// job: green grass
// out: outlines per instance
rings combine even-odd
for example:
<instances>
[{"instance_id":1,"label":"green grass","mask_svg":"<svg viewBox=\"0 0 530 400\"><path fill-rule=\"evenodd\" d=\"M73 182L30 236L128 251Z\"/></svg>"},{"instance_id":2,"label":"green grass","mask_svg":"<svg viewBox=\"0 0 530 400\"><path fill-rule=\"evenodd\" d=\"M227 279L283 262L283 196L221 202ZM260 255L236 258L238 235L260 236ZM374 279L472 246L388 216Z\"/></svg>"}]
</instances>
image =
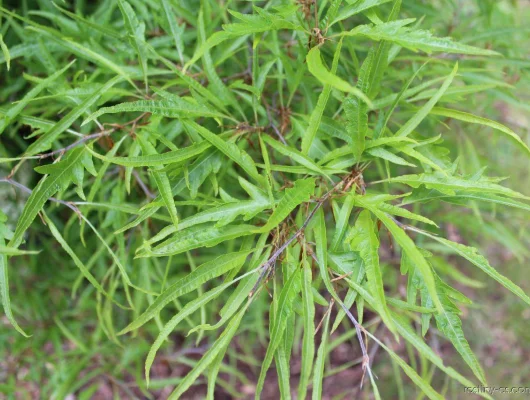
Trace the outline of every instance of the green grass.
<instances>
[{"instance_id":1,"label":"green grass","mask_svg":"<svg viewBox=\"0 0 530 400\"><path fill-rule=\"evenodd\" d=\"M528 109L530 32L524 23L530 12L524 2L489 0L445 0L421 2L411 0L229 1L118 0L51 2L29 0L0 8L0 288L5 316L0 322L0 393L8 398L152 398L432 398L465 398L463 386L524 384L524 371L502 381L487 351L498 340L513 344L527 335L519 318L503 310L529 311L528 282L520 271L528 257ZM498 362L523 366L526 348L516 349ZM495 326L501 336L491 336L488 327ZM486 322L490 310L500 317ZM494 296L507 303L491 303Z\"/></svg>"}]
</instances>

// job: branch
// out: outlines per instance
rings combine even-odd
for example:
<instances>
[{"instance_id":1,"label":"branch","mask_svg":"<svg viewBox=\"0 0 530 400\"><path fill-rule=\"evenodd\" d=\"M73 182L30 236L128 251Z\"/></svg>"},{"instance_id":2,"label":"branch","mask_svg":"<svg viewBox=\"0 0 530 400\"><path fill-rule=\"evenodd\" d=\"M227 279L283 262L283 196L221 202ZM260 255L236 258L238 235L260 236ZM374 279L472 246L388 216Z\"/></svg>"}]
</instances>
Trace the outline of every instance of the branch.
<instances>
[{"instance_id":1,"label":"branch","mask_svg":"<svg viewBox=\"0 0 530 400\"><path fill-rule=\"evenodd\" d=\"M61 155L74 148L92 139L98 139L102 137L107 136L114 132L116 129L112 129L104 131L98 133L87 135L75 142L63 148L47 153L42 154L32 157L25 157L28 158L36 158L41 159L54 156L54 155L61 154Z\"/></svg>"},{"instance_id":2,"label":"branch","mask_svg":"<svg viewBox=\"0 0 530 400\"><path fill-rule=\"evenodd\" d=\"M13 180L14 179L8 178L1 178L0 183L3 182L7 183L15 187L20 189L25 192L31 195L33 191L29 188L22 184ZM53 197L49 197L48 200L61 204L65 205L66 206L72 210L78 215L82 214L81 213L81 212L73 203L58 199Z\"/></svg>"}]
</instances>

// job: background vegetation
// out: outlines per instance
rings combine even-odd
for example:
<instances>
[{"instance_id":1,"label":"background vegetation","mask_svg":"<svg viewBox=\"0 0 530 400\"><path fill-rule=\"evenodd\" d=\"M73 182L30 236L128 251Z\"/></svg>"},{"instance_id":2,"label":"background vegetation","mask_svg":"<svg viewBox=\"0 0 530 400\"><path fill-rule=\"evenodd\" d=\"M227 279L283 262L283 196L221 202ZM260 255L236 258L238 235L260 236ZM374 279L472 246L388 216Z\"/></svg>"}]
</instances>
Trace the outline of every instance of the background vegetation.
<instances>
[{"instance_id":1,"label":"background vegetation","mask_svg":"<svg viewBox=\"0 0 530 400\"><path fill-rule=\"evenodd\" d=\"M0 321L0 397L13 398L263 398L468 398L464 386L530 386L529 285L524 267L529 255L528 144L530 6L514 0L414 0L228 1L118 0L58 2L24 0L4 3L0 9L1 80L0 97L0 287L5 315Z\"/></svg>"}]
</instances>

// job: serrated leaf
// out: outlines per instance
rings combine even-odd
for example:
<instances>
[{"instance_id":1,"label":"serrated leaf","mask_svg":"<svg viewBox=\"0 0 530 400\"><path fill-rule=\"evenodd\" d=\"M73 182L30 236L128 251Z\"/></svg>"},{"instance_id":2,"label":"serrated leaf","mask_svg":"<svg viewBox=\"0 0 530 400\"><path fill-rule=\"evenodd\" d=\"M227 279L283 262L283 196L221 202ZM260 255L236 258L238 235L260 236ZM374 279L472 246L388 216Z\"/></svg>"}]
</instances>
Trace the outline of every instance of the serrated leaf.
<instances>
[{"instance_id":1,"label":"serrated leaf","mask_svg":"<svg viewBox=\"0 0 530 400\"><path fill-rule=\"evenodd\" d=\"M460 311L449 298L440 283L438 285L438 293L444 307L444 311L442 313L435 315L435 317L438 329L448 338L470 368L483 385L487 385L485 374L479 362L471 349L462 329L462 324L459 315Z\"/></svg>"},{"instance_id":2,"label":"serrated leaf","mask_svg":"<svg viewBox=\"0 0 530 400\"><path fill-rule=\"evenodd\" d=\"M290 158L294 161L312 171L329 179L329 177L327 173L307 156L295 149L287 146L273 139L268 136L263 136L263 141L268 144L280 153Z\"/></svg>"},{"instance_id":3,"label":"serrated leaf","mask_svg":"<svg viewBox=\"0 0 530 400\"><path fill-rule=\"evenodd\" d=\"M9 243L9 247L17 248L22 241L23 234L31 224L48 199L57 192L67 187L71 181L76 179L74 174L74 170L82 169L82 161L85 156L84 148L77 148L72 150L68 153L66 158L58 163L49 166L36 168L45 173L49 173L49 175L42 178L37 186L33 191L26 203L17 224L13 237Z\"/></svg>"},{"instance_id":4,"label":"serrated leaf","mask_svg":"<svg viewBox=\"0 0 530 400\"><path fill-rule=\"evenodd\" d=\"M9 282L8 259L7 255L4 252L0 251L0 295L1 301L5 315L10 324L15 328L15 330L25 337L29 337L21 327L20 327L15 318L12 311L9 290ZM0 247L4 248L5 240L7 235L4 223L7 219L4 213L0 210Z\"/></svg>"},{"instance_id":5,"label":"serrated leaf","mask_svg":"<svg viewBox=\"0 0 530 400\"><path fill-rule=\"evenodd\" d=\"M170 183L167 174L163 171L161 166L154 167L152 172L161 197L173 223L173 226L178 227L178 218L177 211L173 197ZM145 155L156 155L157 153L156 149L149 141L144 139L139 136L138 139L141 146Z\"/></svg>"},{"instance_id":6,"label":"serrated leaf","mask_svg":"<svg viewBox=\"0 0 530 400\"><path fill-rule=\"evenodd\" d=\"M317 352L317 356L315 362L313 378L312 396L312 400L320 400L322 397L323 383L325 367L325 364L328 352L329 329L330 313L326 313L323 324L323 333L321 338L321 342Z\"/></svg>"},{"instance_id":7,"label":"serrated leaf","mask_svg":"<svg viewBox=\"0 0 530 400\"><path fill-rule=\"evenodd\" d=\"M461 111L457 110L439 107L434 107L430 112L430 114L440 116L451 118L470 123L488 126L507 135L518 144L521 149L529 155L530 155L530 149L516 133L509 128L502 124L492 120Z\"/></svg>"},{"instance_id":8,"label":"serrated leaf","mask_svg":"<svg viewBox=\"0 0 530 400\"><path fill-rule=\"evenodd\" d=\"M354 15L358 14L371 8L388 2L393 0L362 0L351 3L342 8L336 17L328 26L331 26L338 22L348 18Z\"/></svg>"},{"instance_id":9,"label":"serrated leaf","mask_svg":"<svg viewBox=\"0 0 530 400\"><path fill-rule=\"evenodd\" d=\"M355 196L355 203L360 206L369 210L385 225L402 249L412 261L420 272L426 287L438 311L442 313L443 307L437 295L435 283L434 275L430 266L427 262L424 257L415 244L405 231L396 224L393 219L389 218L386 214L370 203L366 201L364 201L363 196Z\"/></svg>"},{"instance_id":10,"label":"serrated leaf","mask_svg":"<svg viewBox=\"0 0 530 400\"><path fill-rule=\"evenodd\" d=\"M207 281L222 275L230 270L239 266L244 262L250 251L242 251L222 255L201 265L181 279L170 286L138 317L125 328L118 333L122 335L133 330L137 329L154 317L170 302L185 294L195 290Z\"/></svg>"},{"instance_id":11,"label":"serrated leaf","mask_svg":"<svg viewBox=\"0 0 530 400\"><path fill-rule=\"evenodd\" d=\"M243 317L250 303L247 303L247 306L243 307L232 319L225 330L205 354L193 369L186 376L168 398L168 400L174 400L179 398L193 383L198 377L214 360L220 352L225 351L228 345L237 331Z\"/></svg>"},{"instance_id":12,"label":"serrated leaf","mask_svg":"<svg viewBox=\"0 0 530 400\"><path fill-rule=\"evenodd\" d=\"M183 44L182 35L184 31L183 26L179 26L174 12L171 3L167 0L160 0L167 22L169 29L174 41L179 57L182 63L184 61L183 54Z\"/></svg>"},{"instance_id":13,"label":"serrated leaf","mask_svg":"<svg viewBox=\"0 0 530 400\"><path fill-rule=\"evenodd\" d=\"M362 35L376 41L385 40L392 42L409 49L415 51L419 50L427 53L438 52L490 56L497 56L500 54L491 50L483 49L455 42L450 38L440 38L433 36L431 32L412 28L406 26L415 21L415 19L406 19L382 23L377 25L362 25L344 34L350 36Z\"/></svg>"},{"instance_id":14,"label":"serrated leaf","mask_svg":"<svg viewBox=\"0 0 530 400\"><path fill-rule=\"evenodd\" d=\"M32 89L25 95L23 99L13 106L6 111L2 119L0 119L0 135L1 135L10 122L14 120L22 111L31 100L38 96L41 91L47 88L51 85L74 64L75 60L72 61L65 67L51 75L47 78L40 82L36 87Z\"/></svg>"},{"instance_id":15,"label":"serrated leaf","mask_svg":"<svg viewBox=\"0 0 530 400\"><path fill-rule=\"evenodd\" d=\"M343 92L350 93L354 96L357 97L372 108L372 104L369 98L360 90L341 78L327 70L327 69L322 62L319 47L313 47L307 55L306 59L309 71L313 75L322 83L337 89Z\"/></svg>"},{"instance_id":16,"label":"serrated leaf","mask_svg":"<svg viewBox=\"0 0 530 400\"><path fill-rule=\"evenodd\" d=\"M160 257L179 254L194 249L202 247L211 247L228 240L250 235L256 233L256 226L243 224L239 225L230 225L219 227L206 224L202 224L177 232L170 238L153 248L141 248L135 257Z\"/></svg>"},{"instance_id":17,"label":"serrated leaf","mask_svg":"<svg viewBox=\"0 0 530 400\"><path fill-rule=\"evenodd\" d=\"M318 98L317 105L311 113L307 129L302 139L301 151L304 155L308 154L312 144L320 125L323 114L331 93L332 85L326 84L323 88L321 93ZM335 52L331 70L331 74L336 74L342 46L342 39L338 44Z\"/></svg>"},{"instance_id":18,"label":"serrated leaf","mask_svg":"<svg viewBox=\"0 0 530 400\"><path fill-rule=\"evenodd\" d=\"M150 379L149 374L157 352L167 338L174 330L180 322L217 297L234 282L229 282L212 289L194 300L189 302L176 314L166 323L151 346L145 362L145 377L147 386L149 386Z\"/></svg>"},{"instance_id":19,"label":"serrated leaf","mask_svg":"<svg viewBox=\"0 0 530 400\"><path fill-rule=\"evenodd\" d=\"M3 39L3 35L1 33L0 36L0 47L4 56L8 72L10 69L10 63L11 59L9 50Z\"/></svg>"},{"instance_id":20,"label":"serrated leaf","mask_svg":"<svg viewBox=\"0 0 530 400\"><path fill-rule=\"evenodd\" d=\"M256 166L252 158L245 151L241 149L234 143L228 142L224 140L218 135L215 134L207 129L192 121L187 120L182 122L196 131L206 140L241 167L245 172L257 182L260 183L264 180L258 172Z\"/></svg>"},{"instance_id":21,"label":"serrated leaf","mask_svg":"<svg viewBox=\"0 0 530 400\"><path fill-rule=\"evenodd\" d=\"M480 194L489 193L496 195L503 195L509 197L524 199L529 199L527 196L503 186L497 184L489 180L483 179L467 179L456 176L448 176L438 173L432 173L428 174L405 175L388 179L384 182L397 182L406 184L412 187L417 188L423 185L428 189L434 189L439 191L444 194L451 196L455 196L458 191L476 193Z\"/></svg>"},{"instance_id":22,"label":"serrated leaf","mask_svg":"<svg viewBox=\"0 0 530 400\"><path fill-rule=\"evenodd\" d=\"M180 221L178 228L174 226L169 226L165 227L144 243L147 245L151 245L156 242L162 240L171 234L198 224L202 224L208 222L217 222L215 227L221 227L234 221L237 217L242 215L244 220L247 221L262 211L273 207L267 197L266 199L261 192L259 196L252 200L239 200L235 202L231 202L207 209Z\"/></svg>"},{"instance_id":23,"label":"serrated leaf","mask_svg":"<svg viewBox=\"0 0 530 400\"><path fill-rule=\"evenodd\" d=\"M260 373L256 387L255 398L259 400L263 387L266 374L272 362L274 355L280 344L288 319L293 311L293 302L300 287L298 283L299 279L299 269L296 269L289 278L282 289L279 297L277 309L274 316L274 324L270 336L270 340L262 364Z\"/></svg>"},{"instance_id":24,"label":"serrated leaf","mask_svg":"<svg viewBox=\"0 0 530 400\"><path fill-rule=\"evenodd\" d=\"M306 398L307 391L312 369L315 350L314 342L315 336L315 325L314 321L315 315L315 307L313 298L311 268L308 262L303 262L302 267L302 293L303 315L303 332L302 353L300 377L298 388L298 399L302 399Z\"/></svg>"},{"instance_id":25,"label":"serrated leaf","mask_svg":"<svg viewBox=\"0 0 530 400\"><path fill-rule=\"evenodd\" d=\"M99 100L102 95L116 84L124 79L120 76L116 76L94 91L82 102L68 113L49 130L28 147L26 151L26 155L33 155L49 149L55 140L66 130L82 115L94 104Z\"/></svg>"},{"instance_id":26,"label":"serrated leaf","mask_svg":"<svg viewBox=\"0 0 530 400\"><path fill-rule=\"evenodd\" d=\"M375 225L372 220L370 211L364 210L359 215L354 228L351 232L351 236L345 240L349 240L353 250L357 250L363 260L367 278L370 290L374 297L374 307L378 312L388 329L395 334L395 328L389 313L387 305L382 274L379 261L379 240L375 231Z\"/></svg>"},{"instance_id":27,"label":"serrated leaf","mask_svg":"<svg viewBox=\"0 0 530 400\"><path fill-rule=\"evenodd\" d=\"M118 0L118 5L124 20L124 24L129 36L129 42L136 52L144 79L145 88L147 89L148 84L147 75L147 60L145 44L145 24L140 22L130 4L124 0Z\"/></svg>"},{"instance_id":28,"label":"serrated leaf","mask_svg":"<svg viewBox=\"0 0 530 400\"><path fill-rule=\"evenodd\" d=\"M204 117L223 118L224 115L214 110L203 105L194 103L190 100L173 98L172 100L140 100L132 102L122 103L114 106L101 108L96 112L90 115L83 123L83 125L105 114L110 114L128 112L136 112L151 113L155 115L159 115L171 118L191 118Z\"/></svg>"},{"instance_id":29,"label":"serrated leaf","mask_svg":"<svg viewBox=\"0 0 530 400\"><path fill-rule=\"evenodd\" d=\"M348 134L352 141L351 145L355 161L359 162L364 151L365 147L365 138L368 128L368 108L365 102L361 102L359 98L349 95L343 103L344 114L347 122L346 127ZM370 76L372 72L374 56L374 51L372 48L362 65L357 83L357 88L367 96L370 90Z\"/></svg>"},{"instance_id":30,"label":"serrated leaf","mask_svg":"<svg viewBox=\"0 0 530 400\"><path fill-rule=\"evenodd\" d=\"M109 163L129 167L156 167L169 164L180 163L201 154L211 147L212 145L206 141L202 141L180 149L159 154L150 154L141 156L125 157L113 157L100 154L88 148L87 149L93 156Z\"/></svg>"},{"instance_id":31,"label":"serrated leaf","mask_svg":"<svg viewBox=\"0 0 530 400\"><path fill-rule=\"evenodd\" d=\"M264 226L254 231L257 232L266 232L270 231L276 227L299 205L304 202L309 201L310 197L314 192L315 188L315 180L311 178L305 179L297 180L292 188L287 188L283 196L280 200L276 208Z\"/></svg>"},{"instance_id":32,"label":"serrated leaf","mask_svg":"<svg viewBox=\"0 0 530 400\"><path fill-rule=\"evenodd\" d=\"M431 111L438 101L442 96L451 84L458 70L458 63L456 63L451 73L447 77L439 89L433 97L410 119L396 132L395 136L401 137L408 136L420 124Z\"/></svg>"},{"instance_id":33,"label":"serrated leaf","mask_svg":"<svg viewBox=\"0 0 530 400\"><path fill-rule=\"evenodd\" d=\"M490 265L487 259L480 254L476 248L471 247L451 241L441 237L435 236L421 231L421 233L448 247L456 253L469 261L498 282L528 304L530 305L530 298L522 289L509 279L502 275Z\"/></svg>"},{"instance_id":34,"label":"serrated leaf","mask_svg":"<svg viewBox=\"0 0 530 400\"><path fill-rule=\"evenodd\" d=\"M408 192L407 194L397 196L387 195L375 195L367 194L363 197L363 201L369 203L373 206L386 213L397 216L426 223L437 227L438 225L431 220L421 215L412 212L402 207L395 206L386 202L393 200L402 198L408 196Z\"/></svg>"},{"instance_id":35,"label":"serrated leaf","mask_svg":"<svg viewBox=\"0 0 530 400\"><path fill-rule=\"evenodd\" d=\"M371 149L367 149L365 152L377 158L383 159L398 165L410 166L411 167L415 167L417 166L409 162L384 148L380 147L376 147Z\"/></svg>"}]
</instances>

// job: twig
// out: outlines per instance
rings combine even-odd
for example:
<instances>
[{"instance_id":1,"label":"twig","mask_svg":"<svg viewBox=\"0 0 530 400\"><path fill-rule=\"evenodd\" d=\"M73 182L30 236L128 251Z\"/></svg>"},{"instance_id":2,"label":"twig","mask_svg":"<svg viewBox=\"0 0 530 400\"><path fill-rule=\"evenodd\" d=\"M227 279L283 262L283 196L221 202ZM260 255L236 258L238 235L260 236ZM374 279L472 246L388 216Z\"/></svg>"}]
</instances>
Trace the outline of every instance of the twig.
<instances>
[{"instance_id":1,"label":"twig","mask_svg":"<svg viewBox=\"0 0 530 400\"><path fill-rule=\"evenodd\" d=\"M316 200L316 205L310 213L302 225L283 245L279 247L267 261L258 268L263 269L258 280L249 294L249 297L252 297L263 278L268 272L268 271L274 264L278 258L288 246L302 234L305 229L320 207L326 202L333 192L339 188L349 176L349 175L337 183L327 192L323 195L320 199Z\"/></svg>"},{"instance_id":2,"label":"twig","mask_svg":"<svg viewBox=\"0 0 530 400\"><path fill-rule=\"evenodd\" d=\"M362 327L342 301L339 301L339 303L346 314L350 320L355 326L356 332L363 356L362 368L363 370L363 378L366 371L367 371L369 375L373 377L370 365L370 357L367 352L366 346L363 338L362 333L367 331ZM363 384L363 379L361 379L361 388Z\"/></svg>"},{"instance_id":3,"label":"twig","mask_svg":"<svg viewBox=\"0 0 530 400\"><path fill-rule=\"evenodd\" d=\"M265 108L267 115L269 123L269 126L272 127L272 128L280 140L284 145L287 145L287 143L281 132L280 132L276 126L273 122L269 108L268 104L266 102L265 104ZM263 100L265 101L264 97Z\"/></svg>"},{"instance_id":4,"label":"twig","mask_svg":"<svg viewBox=\"0 0 530 400\"><path fill-rule=\"evenodd\" d=\"M10 184L15 187L16 187L29 194L31 194L33 191L29 188L22 184L13 180L14 179L8 178L1 178L0 183L3 182ZM72 210L78 215L82 214L81 213L79 209L73 204L70 202L64 201L53 197L49 197L48 200L65 205L66 206Z\"/></svg>"},{"instance_id":5,"label":"twig","mask_svg":"<svg viewBox=\"0 0 530 400\"><path fill-rule=\"evenodd\" d=\"M324 314L322 318L317 326L315 330L315 335L317 334L321 327L327 315L330 314L334 304L334 300L333 297L330 301L328 308Z\"/></svg>"},{"instance_id":6,"label":"twig","mask_svg":"<svg viewBox=\"0 0 530 400\"><path fill-rule=\"evenodd\" d=\"M151 192L147 186L141 179L137 171L135 170L132 171L132 172L135 178L135 179L141 188L144 192L149 198L154 199L156 196Z\"/></svg>"},{"instance_id":7,"label":"twig","mask_svg":"<svg viewBox=\"0 0 530 400\"><path fill-rule=\"evenodd\" d=\"M51 152L38 155L30 158L36 158L41 159L53 156L59 154L63 154L72 149L92 139L97 139L109 135L115 131L115 129L111 129L104 131L84 136L84 137L77 141L65 147ZM31 157L26 157L29 158Z\"/></svg>"}]
</instances>

